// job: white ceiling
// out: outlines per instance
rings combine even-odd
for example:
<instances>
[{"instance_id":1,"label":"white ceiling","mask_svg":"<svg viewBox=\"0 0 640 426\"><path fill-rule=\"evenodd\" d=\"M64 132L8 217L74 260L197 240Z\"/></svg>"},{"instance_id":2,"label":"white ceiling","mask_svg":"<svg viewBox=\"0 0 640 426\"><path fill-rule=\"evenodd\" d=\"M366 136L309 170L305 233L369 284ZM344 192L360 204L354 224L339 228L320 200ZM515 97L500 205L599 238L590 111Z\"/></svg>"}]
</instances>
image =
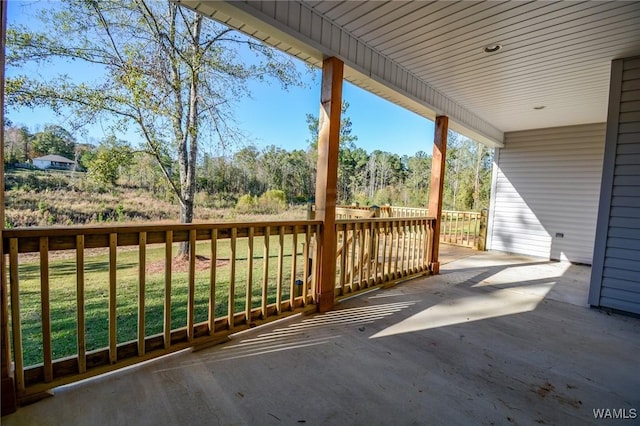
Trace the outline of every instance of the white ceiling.
<instances>
[{"instance_id":1,"label":"white ceiling","mask_svg":"<svg viewBox=\"0 0 640 426\"><path fill-rule=\"evenodd\" d=\"M305 21L311 25L316 21L304 19L305 9L309 9L353 39L378 53L384 61L389 61L454 103L464 113L469 112L472 119L460 122L472 131L476 130L500 144L501 138L472 123L482 121L502 132L606 121L610 63L613 59L640 55L640 1L626 2L520 1L462 2L440 1L316 1L300 2L295 16L288 7L289 16L277 16L284 8L277 2L248 2L244 3L177 0L189 6L315 64L324 56L337 53L332 40L313 44L303 37ZM360 78L353 72L349 80L430 118L432 111L438 111L422 99L413 97L378 78L372 83L366 69L359 69ZM494 53L484 53L484 47L501 44L502 49ZM290 36L296 37L301 32L299 44L292 42ZM264 13L273 8L272 18ZM256 26L256 19L265 24ZM545 106L540 110L533 110L537 106Z\"/></svg>"},{"instance_id":2,"label":"white ceiling","mask_svg":"<svg viewBox=\"0 0 640 426\"><path fill-rule=\"evenodd\" d=\"M384 55L394 60L444 94L473 111L502 130L506 131L606 121L610 63L612 59L640 54L640 2L542 2L351 2L330 2L316 1L308 4ZM503 49L493 54L484 53L484 47L501 43ZM533 106L545 106L544 110L533 110Z\"/></svg>"}]
</instances>

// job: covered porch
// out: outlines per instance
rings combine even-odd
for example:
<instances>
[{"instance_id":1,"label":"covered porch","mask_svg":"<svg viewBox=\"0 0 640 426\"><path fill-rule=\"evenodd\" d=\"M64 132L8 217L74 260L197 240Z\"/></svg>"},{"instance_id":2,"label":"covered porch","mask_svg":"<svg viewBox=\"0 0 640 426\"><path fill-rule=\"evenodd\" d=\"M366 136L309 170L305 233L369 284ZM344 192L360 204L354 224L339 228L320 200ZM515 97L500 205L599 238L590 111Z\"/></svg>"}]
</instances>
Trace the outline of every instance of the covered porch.
<instances>
[{"instance_id":1,"label":"covered porch","mask_svg":"<svg viewBox=\"0 0 640 426\"><path fill-rule=\"evenodd\" d=\"M25 407L2 419L5 425L42 424L246 424L595 424L594 410L610 408L630 418L640 405L640 378L636 374L640 335L636 319L588 309L587 300L590 267L532 257L478 252L442 265L440 275L411 280L395 287L376 290L340 302L332 312L298 316L234 335L227 343L196 352L186 351L56 390L53 397ZM443 246L443 264L449 247Z\"/></svg>"},{"instance_id":2,"label":"covered porch","mask_svg":"<svg viewBox=\"0 0 640 426\"><path fill-rule=\"evenodd\" d=\"M9 256L9 282L2 285L2 390L14 391L21 399L62 383L64 373L92 375L122 366L118 371L56 390L57 395L2 418L6 424L179 423L259 424L284 423L347 424L432 423L455 424L582 424L593 422L600 408L635 420L640 403L640 380L636 373L640 339L638 320L589 309L589 305L635 314L640 304L638 277L639 93L638 27L640 7L633 3L432 3L423 8L421 2L376 4L363 2L179 2L323 68L315 219L308 222L193 226L46 230L2 230L2 256ZM436 121L428 218L340 221L336 216L337 159L343 78ZM118 253L121 245L139 246L138 268L144 272L146 244L164 244L166 293L170 295L172 243L207 241L214 260L217 241L225 239L235 257L237 239L247 238L248 259L253 259L253 236L263 243L263 262L278 258L274 301L269 299L269 267L264 267L260 307L251 304L252 284L245 286L246 299L237 311L235 281L232 277L224 296L229 308L220 315L215 309L215 268L210 268L208 311L203 323L195 316L195 249L189 265L185 326L171 328L171 298L165 298L163 334L145 335L145 273L139 276L137 340L121 343L117 338ZM442 187L449 127L499 150L492 187L505 197L494 196L490 224L489 249L515 251L537 240L546 258L485 253L446 263L438 245L442 210ZM86 352L79 337L75 359L53 360L48 307L50 250L75 249L77 295L84 291L84 247L108 249L108 344L98 354ZM39 253L43 327L43 363L25 377L21 358L12 365L8 315L20 316L13 299L9 313L7 297L18 297L19 253ZM295 291L296 251L285 252L285 237L294 243L316 241L311 283L298 297ZM593 208L568 226L547 213L561 213L564 219L581 208L558 183L587 183L592 190L579 198ZM128 368L129 363L197 345L232 334L228 343L194 352L184 351ZM594 268L547 259L567 259L575 247L585 248ZM581 159L586 144L572 126L591 135L597 156ZM544 182L560 190L553 201L537 209L531 200L550 198ZM253 320L267 320L290 314L286 320L251 329ZM308 272L309 252L303 254L297 268ZM77 309L79 336L83 335L83 309ZM278 238L277 253L269 255L270 237ZM19 352L19 328L13 331L13 350ZM455 49L457 56L428 60ZM529 42L538 39L538 50L530 52ZM371 254L382 253L381 269ZM587 174L585 179L584 164L598 168ZM441 31L432 47L427 38ZM568 171L568 176L549 175L557 170ZM355 298L336 299L362 290ZM425 10L408 12L399 6Z\"/></svg>"}]
</instances>

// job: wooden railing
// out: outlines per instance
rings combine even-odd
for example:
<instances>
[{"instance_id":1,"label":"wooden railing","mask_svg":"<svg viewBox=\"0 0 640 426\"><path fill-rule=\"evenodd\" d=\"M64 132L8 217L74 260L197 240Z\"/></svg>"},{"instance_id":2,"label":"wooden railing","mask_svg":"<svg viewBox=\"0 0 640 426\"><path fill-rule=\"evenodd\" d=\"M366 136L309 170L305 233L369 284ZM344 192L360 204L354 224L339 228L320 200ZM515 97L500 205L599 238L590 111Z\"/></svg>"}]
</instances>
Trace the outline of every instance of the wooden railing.
<instances>
[{"instance_id":1,"label":"wooden railing","mask_svg":"<svg viewBox=\"0 0 640 426\"><path fill-rule=\"evenodd\" d=\"M429 271L435 219L426 217L420 218L385 218L340 220L336 221L336 228L338 245L337 250L337 271L336 296L342 296L377 285Z\"/></svg>"},{"instance_id":2,"label":"wooden railing","mask_svg":"<svg viewBox=\"0 0 640 426\"><path fill-rule=\"evenodd\" d=\"M368 218L379 217L375 215L378 214L375 208L368 207L350 206L336 206L336 219L347 219Z\"/></svg>"},{"instance_id":3,"label":"wooden railing","mask_svg":"<svg viewBox=\"0 0 640 426\"><path fill-rule=\"evenodd\" d=\"M483 210L480 212L469 212L446 210L442 211L440 234L440 242L456 245L474 248L481 251L485 251L486 234L488 215L488 210ZM338 218L372 217L395 218L428 217L429 215L428 209L424 208L401 207L388 205L379 207L339 206L336 211L340 211ZM371 215L366 217L367 212Z\"/></svg>"},{"instance_id":4,"label":"wooden railing","mask_svg":"<svg viewBox=\"0 0 640 426\"><path fill-rule=\"evenodd\" d=\"M394 217L398 218L400 217L404 218L409 217L425 217L430 215L427 208L402 207L400 206L380 206L381 217Z\"/></svg>"},{"instance_id":5,"label":"wooden railing","mask_svg":"<svg viewBox=\"0 0 640 426\"><path fill-rule=\"evenodd\" d=\"M314 309L316 282L310 263L316 249L313 242L322 224L317 221L258 223L168 225L15 229L3 231L4 250L9 256L10 312L14 374L18 396L23 399L48 389L185 348L210 344L242 329L306 309ZM178 242L188 242L191 254L180 263L175 254Z\"/></svg>"},{"instance_id":6,"label":"wooden railing","mask_svg":"<svg viewBox=\"0 0 640 426\"><path fill-rule=\"evenodd\" d=\"M9 306L14 376L18 398L25 400L52 388L190 347L202 347L226 339L229 334L300 311L315 310L317 284L314 261L318 248L315 241L322 225L319 220L284 222L48 228L11 229L3 231L3 247L9 262ZM367 218L343 219L336 222L337 244L335 293L338 298L374 286L429 272L432 249L434 219L426 217L409 218ZM190 249L187 258L176 257L178 244L187 242ZM369 209L361 209L363 215L370 215Z\"/></svg>"},{"instance_id":7,"label":"wooden railing","mask_svg":"<svg viewBox=\"0 0 640 426\"><path fill-rule=\"evenodd\" d=\"M485 249L487 214L487 209L480 212L467 212L443 210L442 215L440 237L440 241L445 243L474 248L482 251Z\"/></svg>"}]
</instances>

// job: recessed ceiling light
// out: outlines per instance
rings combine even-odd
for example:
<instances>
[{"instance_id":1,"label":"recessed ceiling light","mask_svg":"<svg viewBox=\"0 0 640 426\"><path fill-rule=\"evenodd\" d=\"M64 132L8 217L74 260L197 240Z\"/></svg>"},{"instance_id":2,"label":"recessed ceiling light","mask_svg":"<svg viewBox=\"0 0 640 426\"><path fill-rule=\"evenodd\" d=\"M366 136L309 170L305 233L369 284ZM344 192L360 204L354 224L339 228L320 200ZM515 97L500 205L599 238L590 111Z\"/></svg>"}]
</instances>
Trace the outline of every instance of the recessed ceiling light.
<instances>
[{"instance_id":1,"label":"recessed ceiling light","mask_svg":"<svg viewBox=\"0 0 640 426\"><path fill-rule=\"evenodd\" d=\"M541 106L534 106L533 109L536 110L541 110L545 108L545 106L543 105L539 105Z\"/></svg>"},{"instance_id":2,"label":"recessed ceiling light","mask_svg":"<svg viewBox=\"0 0 640 426\"><path fill-rule=\"evenodd\" d=\"M484 52L489 53L494 53L502 49L502 45L498 44L496 44L494 45L487 46L484 48Z\"/></svg>"}]
</instances>

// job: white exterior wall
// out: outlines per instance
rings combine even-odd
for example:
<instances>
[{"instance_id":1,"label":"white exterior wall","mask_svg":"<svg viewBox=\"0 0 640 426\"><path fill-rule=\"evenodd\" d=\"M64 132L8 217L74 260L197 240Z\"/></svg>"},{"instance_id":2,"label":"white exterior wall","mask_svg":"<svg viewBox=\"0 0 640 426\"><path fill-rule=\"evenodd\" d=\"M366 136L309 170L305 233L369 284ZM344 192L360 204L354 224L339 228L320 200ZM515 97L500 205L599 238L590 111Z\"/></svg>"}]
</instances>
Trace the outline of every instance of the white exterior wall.
<instances>
[{"instance_id":1,"label":"white exterior wall","mask_svg":"<svg viewBox=\"0 0 640 426\"><path fill-rule=\"evenodd\" d=\"M496 149L487 244L488 249L588 264L592 263L605 137L605 123L542 129L505 133L505 148Z\"/></svg>"},{"instance_id":2,"label":"white exterior wall","mask_svg":"<svg viewBox=\"0 0 640 426\"><path fill-rule=\"evenodd\" d=\"M35 160L34 158L33 163L33 165L38 168L41 169L45 169L51 166L51 162L47 160L46 161L42 160Z\"/></svg>"}]
</instances>

